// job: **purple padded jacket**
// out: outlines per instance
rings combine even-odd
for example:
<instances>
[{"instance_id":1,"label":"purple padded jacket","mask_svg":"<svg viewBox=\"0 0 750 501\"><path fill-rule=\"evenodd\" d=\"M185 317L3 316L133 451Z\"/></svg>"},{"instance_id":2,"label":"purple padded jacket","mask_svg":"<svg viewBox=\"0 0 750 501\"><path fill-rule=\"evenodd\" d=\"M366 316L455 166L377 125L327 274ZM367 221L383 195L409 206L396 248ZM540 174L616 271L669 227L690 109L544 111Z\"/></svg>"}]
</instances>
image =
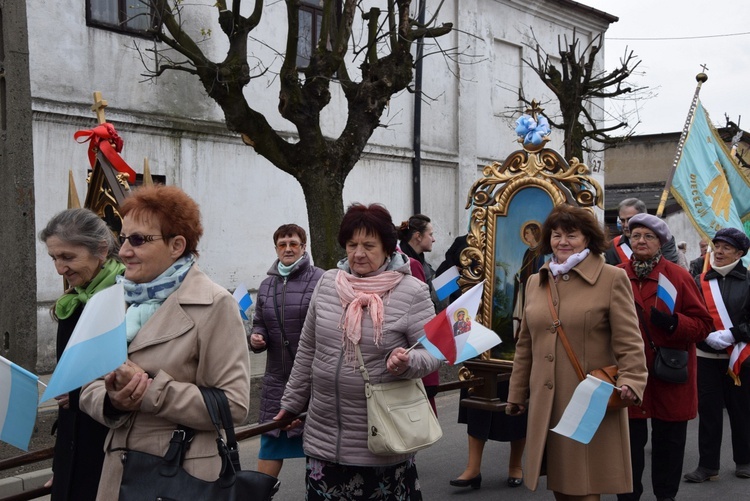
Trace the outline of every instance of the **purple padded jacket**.
<instances>
[{"instance_id":1,"label":"purple padded jacket","mask_svg":"<svg viewBox=\"0 0 750 501\"><path fill-rule=\"evenodd\" d=\"M260 285L257 296L257 302L253 319L252 333L262 334L267 345L264 349L252 351L258 353L268 349L265 373L262 380L261 399L259 418L260 423L269 421L280 411L280 401L296 355L300 335L313 291L324 270L311 265L309 256L306 252L287 278L282 277L278 270L278 259L267 272L268 276ZM289 437L301 435L302 427L287 431ZM279 429L266 433L272 436L279 436ZM282 324L285 338L288 344L284 344L282 337Z\"/></svg>"}]
</instances>

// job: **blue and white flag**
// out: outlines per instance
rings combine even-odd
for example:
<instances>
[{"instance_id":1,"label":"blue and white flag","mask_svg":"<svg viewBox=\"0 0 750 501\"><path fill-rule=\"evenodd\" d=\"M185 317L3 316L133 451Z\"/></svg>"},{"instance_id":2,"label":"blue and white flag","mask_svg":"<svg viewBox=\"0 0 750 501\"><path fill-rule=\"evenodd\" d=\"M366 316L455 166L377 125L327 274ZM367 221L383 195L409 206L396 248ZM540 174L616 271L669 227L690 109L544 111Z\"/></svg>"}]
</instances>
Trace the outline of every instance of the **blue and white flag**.
<instances>
[{"instance_id":1,"label":"blue and white flag","mask_svg":"<svg viewBox=\"0 0 750 501\"><path fill-rule=\"evenodd\" d=\"M551 431L570 438L584 444L588 444L592 439L605 415L608 401L613 390L613 385L587 374L587 378L578 385L558 424Z\"/></svg>"},{"instance_id":2,"label":"blue and white flag","mask_svg":"<svg viewBox=\"0 0 750 501\"><path fill-rule=\"evenodd\" d=\"M114 370L127 360L124 289L122 284L118 283L97 293L87 302L68 343L50 379L48 386L41 398L40 403L80 387Z\"/></svg>"},{"instance_id":3,"label":"blue and white flag","mask_svg":"<svg viewBox=\"0 0 750 501\"><path fill-rule=\"evenodd\" d=\"M441 301L450 296L450 294L459 290L458 280L460 275L457 267L453 266L432 280L432 285L436 292L437 297Z\"/></svg>"},{"instance_id":4,"label":"blue and white flag","mask_svg":"<svg viewBox=\"0 0 750 501\"><path fill-rule=\"evenodd\" d=\"M0 356L0 440L28 452L28 446L36 420L38 392L37 388L38 377L23 368Z\"/></svg>"},{"instance_id":5,"label":"blue and white flag","mask_svg":"<svg viewBox=\"0 0 750 501\"><path fill-rule=\"evenodd\" d=\"M675 305L677 297L677 291L675 287L663 273L659 273L658 281L657 298L662 300L669 309L670 313L674 314Z\"/></svg>"},{"instance_id":6,"label":"blue and white flag","mask_svg":"<svg viewBox=\"0 0 750 501\"><path fill-rule=\"evenodd\" d=\"M233 294L233 296L238 303L241 316L243 320L249 320L248 313L250 307L253 303L250 295L246 286L241 283L236 288Z\"/></svg>"}]
</instances>

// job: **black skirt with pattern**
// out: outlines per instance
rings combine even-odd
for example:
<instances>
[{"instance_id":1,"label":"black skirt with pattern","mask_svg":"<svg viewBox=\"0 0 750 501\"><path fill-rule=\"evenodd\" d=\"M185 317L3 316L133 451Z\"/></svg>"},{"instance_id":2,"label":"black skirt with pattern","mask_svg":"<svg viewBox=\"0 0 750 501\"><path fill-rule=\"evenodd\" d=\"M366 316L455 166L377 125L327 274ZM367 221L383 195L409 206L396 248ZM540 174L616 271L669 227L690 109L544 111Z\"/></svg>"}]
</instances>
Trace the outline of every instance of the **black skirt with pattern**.
<instances>
[{"instance_id":1,"label":"black skirt with pattern","mask_svg":"<svg viewBox=\"0 0 750 501\"><path fill-rule=\"evenodd\" d=\"M353 501L366 500L397 501L421 501L422 499L414 456L406 461L394 465L381 467L363 466L349 466L308 457L306 469L306 501L341 500Z\"/></svg>"}]
</instances>

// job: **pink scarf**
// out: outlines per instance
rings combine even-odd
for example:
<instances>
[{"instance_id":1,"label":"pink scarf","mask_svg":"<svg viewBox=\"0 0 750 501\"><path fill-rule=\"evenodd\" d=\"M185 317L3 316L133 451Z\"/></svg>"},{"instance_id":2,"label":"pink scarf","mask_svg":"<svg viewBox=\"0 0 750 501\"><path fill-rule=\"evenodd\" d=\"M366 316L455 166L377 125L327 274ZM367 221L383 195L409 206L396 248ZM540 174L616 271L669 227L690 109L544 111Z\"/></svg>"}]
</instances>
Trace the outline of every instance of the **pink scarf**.
<instances>
[{"instance_id":1,"label":"pink scarf","mask_svg":"<svg viewBox=\"0 0 750 501\"><path fill-rule=\"evenodd\" d=\"M343 320L340 326L343 332L342 344L345 352L345 361L353 363L356 367L355 345L359 344L362 333L362 317L364 307L368 308L373 324L375 346L379 346L382 336L382 328L384 319L383 300L400 282L405 275L395 271L385 271L377 275L369 277L358 277L341 270L337 274L335 284L344 312L342 316Z\"/></svg>"}]
</instances>

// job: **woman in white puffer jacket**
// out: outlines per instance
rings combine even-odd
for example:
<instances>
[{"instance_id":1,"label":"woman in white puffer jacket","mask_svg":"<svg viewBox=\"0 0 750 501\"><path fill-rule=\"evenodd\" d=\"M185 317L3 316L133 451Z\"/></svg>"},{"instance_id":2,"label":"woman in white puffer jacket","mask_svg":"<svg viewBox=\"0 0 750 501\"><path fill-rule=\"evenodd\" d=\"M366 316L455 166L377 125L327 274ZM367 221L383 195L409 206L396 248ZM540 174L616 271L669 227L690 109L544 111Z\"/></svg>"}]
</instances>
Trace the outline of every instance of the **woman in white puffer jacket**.
<instances>
[{"instance_id":1,"label":"woman in white puffer jacket","mask_svg":"<svg viewBox=\"0 0 750 501\"><path fill-rule=\"evenodd\" d=\"M420 346L407 353L407 348L415 344L424 333L424 325L435 315L427 285L411 276L408 258L396 251L396 233L389 212L381 205L353 204L346 212L337 239L348 255L338 265L338 269L327 271L320 280L313 294L292 372L284 394L278 419L293 416L307 410L304 441L307 464L306 484L308 501L323 499L422 499L413 455L374 456L367 447L367 407L362 376L357 367L355 344L360 348L371 382L375 384L403 379L417 379L436 370L441 363Z\"/></svg>"}]
</instances>

